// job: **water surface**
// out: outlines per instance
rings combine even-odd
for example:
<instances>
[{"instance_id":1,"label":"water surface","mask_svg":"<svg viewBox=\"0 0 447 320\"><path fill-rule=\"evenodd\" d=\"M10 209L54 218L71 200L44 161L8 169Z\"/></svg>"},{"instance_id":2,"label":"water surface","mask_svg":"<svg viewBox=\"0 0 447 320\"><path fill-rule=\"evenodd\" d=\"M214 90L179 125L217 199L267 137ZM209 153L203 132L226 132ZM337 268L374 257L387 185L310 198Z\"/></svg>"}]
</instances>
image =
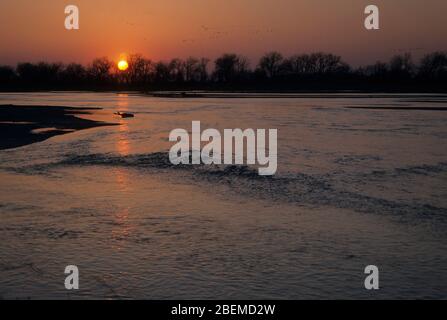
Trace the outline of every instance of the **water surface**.
<instances>
[{"instance_id":1,"label":"water surface","mask_svg":"<svg viewBox=\"0 0 447 320\"><path fill-rule=\"evenodd\" d=\"M391 298L447 298L447 268L447 112L427 109L447 105L447 96L401 95L351 95L293 98L156 98L137 94L51 92L47 93L0 93L0 104L99 107L104 108L86 118L108 122L119 122L119 126L95 128L54 137L43 142L0 152L0 296L4 298L79 298L214 299ZM192 120L200 120L203 128L278 128L278 172L273 178L260 178L253 168L216 168L205 166L174 168L166 165L169 132L175 128L190 129ZM364 267L370 264L379 266L381 290L372 292L363 289ZM72 293L64 289L64 267L71 263L80 267L80 290ZM346 107L394 107L418 107L423 110L355 109ZM135 119L121 119L112 114L117 110L135 113Z\"/></svg>"}]
</instances>

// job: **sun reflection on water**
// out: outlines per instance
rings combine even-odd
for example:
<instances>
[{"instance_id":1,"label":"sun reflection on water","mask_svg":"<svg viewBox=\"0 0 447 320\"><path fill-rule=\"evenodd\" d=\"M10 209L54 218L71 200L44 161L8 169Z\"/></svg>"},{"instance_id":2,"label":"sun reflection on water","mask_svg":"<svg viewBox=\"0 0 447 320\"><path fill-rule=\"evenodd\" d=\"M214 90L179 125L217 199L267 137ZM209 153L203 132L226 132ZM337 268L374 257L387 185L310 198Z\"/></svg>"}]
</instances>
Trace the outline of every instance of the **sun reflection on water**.
<instances>
[{"instance_id":1,"label":"sun reflection on water","mask_svg":"<svg viewBox=\"0 0 447 320\"><path fill-rule=\"evenodd\" d=\"M129 128L127 120L121 118L119 127L117 125L118 135L116 141L116 150L120 156L126 156L130 154L130 143L128 137L129 132ZM129 110L129 99L128 94L119 94L117 103L118 111L125 112Z\"/></svg>"},{"instance_id":2,"label":"sun reflection on water","mask_svg":"<svg viewBox=\"0 0 447 320\"><path fill-rule=\"evenodd\" d=\"M131 221L131 210L129 205L127 202L127 195L132 192L132 188L127 169L118 167L113 170L115 177L119 201L122 206L120 209L116 211L113 217L115 227L112 231L113 238L119 241L113 245L116 250L120 250L123 248L120 244L121 240L124 240L129 237L134 227ZM130 130L127 121L124 119L120 119L120 125L116 127L117 129L116 144L115 142L116 152L121 156L126 156L130 154L131 147L128 135ZM129 100L127 94L119 94L117 101L117 111L127 112L129 108Z\"/></svg>"}]
</instances>

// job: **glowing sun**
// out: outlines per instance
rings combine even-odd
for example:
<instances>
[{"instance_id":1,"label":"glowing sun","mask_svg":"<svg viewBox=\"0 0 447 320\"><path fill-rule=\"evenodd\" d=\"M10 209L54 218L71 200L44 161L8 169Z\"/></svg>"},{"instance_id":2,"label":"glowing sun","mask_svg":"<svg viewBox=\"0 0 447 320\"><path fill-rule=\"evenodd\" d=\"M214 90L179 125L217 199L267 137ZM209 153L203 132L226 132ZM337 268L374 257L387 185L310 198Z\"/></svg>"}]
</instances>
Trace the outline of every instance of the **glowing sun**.
<instances>
[{"instance_id":1,"label":"glowing sun","mask_svg":"<svg viewBox=\"0 0 447 320\"><path fill-rule=\"evenodd\" d=\"M127 61L126 60L122 60L120 61L119 61L117 65L119 70L123 71L127 70L129 66Z\"/></svg>"}]
</instances>

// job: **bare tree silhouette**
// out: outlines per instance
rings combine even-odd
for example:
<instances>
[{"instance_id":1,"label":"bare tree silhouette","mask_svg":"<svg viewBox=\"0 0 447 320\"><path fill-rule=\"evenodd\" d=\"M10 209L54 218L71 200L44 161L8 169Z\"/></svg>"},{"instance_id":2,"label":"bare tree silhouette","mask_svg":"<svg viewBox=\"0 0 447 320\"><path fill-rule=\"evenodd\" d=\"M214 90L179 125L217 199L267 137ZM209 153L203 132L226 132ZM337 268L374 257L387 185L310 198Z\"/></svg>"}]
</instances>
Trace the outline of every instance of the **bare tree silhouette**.
<instances>
[{"instance_id":1,"label":"bare tree silhouette","mask_svg":"<svg viewBox=\"0 0 447 320\"><path fill-rule=\"evenodd\" d=\"M105 57L101 58L98 58L94 60L87 70L89 76L91 80L98 84L109 84L112 80L111 72L113 64L112 62Z\"/></svg>"},{"instance_id":2,"label":"bare tree silhouette","mask_svg":"<svg viewBox=\"0 0 447 320\"><path fill-rule=\"evenodd\" d=\"M153 81L155 72L155 64L150 60L145 58L140 54L134 54L129 56L128 63L129 66L127 70L123 72L119 71L116 71L117 74L123 78L124 82L130 85L134 85L139 86L151 83Z\"/></svg>"},{"instance_id":3,"label":"bare tree silhouette","mask_svg":"<svg viewBox=\"0 0 447 320\"><path fill-rule=\"evenodd\" d=\"M171 60L168 66L169 70L169 80L172 82L176 82L180 83L184 81L185 79L186 68L185 67L185 62L180 59L176 58Z\"/></svg>"},{"instance_id":4,"label":"bare tree silhouette","mask_svg":"<svg viewBox=\"0 0 447 320\"><path fill-rule=\"evenodd\" d=\"M279 52L273 51L261 57L254 70L250 68L249 59L234 53L226 53L215 59L213 67L208 68L210 59L190 57L184 60L176 58L168 62L154 62L139 54L133 54L128 57L129 69L120 72L115 63L104 57L93 60L87 67L74 63L66 65L59 63L20 63L14 68L7 66L0 66L0 90L94 89L109 90L190 89L199 88L203 89L282 90L370 90L412 91L416 90L437 91L447 92L445 84L447 77L447 52L435 52L425 55L418 64L414 63L410 54L403 54L392 57L388 63L380 62L354 69L344 62L341 57L333 54L320 52L283 57Z\"/></svg>"},{"instance_id":5,"label":"bare tree silhouette","mask_svg":"<svg viewBox=\"0 0 447 320\"><path fill-rule=\"evenodd\" d=\"M4 86L8 84L16 81L17 77L17 76L14 69L12 67L8 66L0 66L0 85L4 85Z\"/></svg>"},{"instance_id":6,"label":"bare tree silhouette","mask_svg":"<svg viewBox=\"0 0 447 320\"><path fill-rule=\"evenodd\" d=\"M283 56L278 52L274 51L264 55L260 60L258 66L258 67L263 74L268 78L273 78L278 75L278 74L280 70L282 61L283 61Z\"/></svg>"},{"instance_id":7,"label":"bare tree silhouette","mask_svg":"<svg viewBox=\"0 0 447 320\"><path fill-rule=\"evenodd\" d=\"M419 76L426 79L434 80L447 81L447 52L435 52L425 56L421 61L419 72Z\"/></svg>"},{"instance_id":8,"label":"bare tree silhouette","mask_svg":"<svg viewBox=\"0 0 447 320\"><path fill-rule=\"evenodd\" d=\"M224 82L238 81L242 79L244 75L248 72L248 61L245 57L235 54L224 54L215 60L215 67L213 77L216 81L226 83Z\"/></svg>"}]
</instances>

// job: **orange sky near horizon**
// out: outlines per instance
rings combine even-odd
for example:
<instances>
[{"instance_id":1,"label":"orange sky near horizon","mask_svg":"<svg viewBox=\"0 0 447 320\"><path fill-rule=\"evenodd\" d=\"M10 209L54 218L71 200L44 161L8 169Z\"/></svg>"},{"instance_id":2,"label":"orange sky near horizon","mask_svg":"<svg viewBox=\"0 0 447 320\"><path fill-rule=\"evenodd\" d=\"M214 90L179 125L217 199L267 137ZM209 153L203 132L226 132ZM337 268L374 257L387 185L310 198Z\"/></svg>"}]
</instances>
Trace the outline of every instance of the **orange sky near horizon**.
<instances>
[{"instance_id":1,"label":"orange sky near horizon","mask_svg":"<svg viewBox=\"0 0 447 320\"><path fill-rule=\"evenodd\" d=\"M1 0L0 5L0 64L14 65L18 62L28 61L77 62L86 64L96 57L106 56L116 61L122 53L139 53L154 60L168 60L175 57L204 56L212 59L225 52L235 52L247 56L253 66L263 53L276 50L286 55L319 51L331 52L341 55L346 62L356 65L370 63L380 60L387 60L394 54L409 51L417 58L430 51L447 50L447 27L445 16L447 12L447 1L443 0L293 0L142 0L69 0L65 1L51 0ZM380 31L366 31L363 25L365 6L369 4L377 4L380 9ZM80 30L70 32L64 28L64 7L72 3L80 8Z\"/></svg>"}]
</instances>

